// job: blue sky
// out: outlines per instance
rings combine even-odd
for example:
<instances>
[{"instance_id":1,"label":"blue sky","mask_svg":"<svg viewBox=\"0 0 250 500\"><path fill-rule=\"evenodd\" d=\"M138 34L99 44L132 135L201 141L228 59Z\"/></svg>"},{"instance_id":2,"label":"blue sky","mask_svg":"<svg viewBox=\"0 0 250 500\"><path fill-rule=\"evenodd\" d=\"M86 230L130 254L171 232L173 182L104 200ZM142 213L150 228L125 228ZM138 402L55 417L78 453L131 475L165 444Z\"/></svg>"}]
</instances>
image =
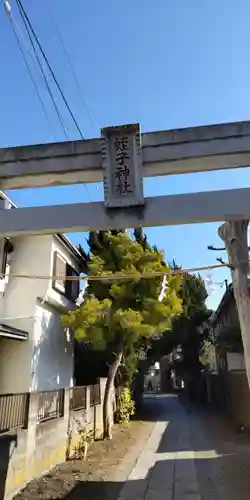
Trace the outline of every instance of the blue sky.
<instances>
[{"instance_id":1,"label":"blue sky","mask_svg":"<svg viewBox=\"0 0 250 500\"><path fill-rule=\"evenodd\" d=\"M246 120L250 119L250 63L249 58L250 36L250 4L248 0L178 0L90 0L48 0L58 21L92 118L90 122L82 97L78 91L66 60L45 1L22 0L86 138L99 136L101 126L135 122L141 122L142 132L232 121ZM0 146L21 145L65 139L38 75L36 77L53 124L53 135L47 124L32 86L4 10L0 4L0 52L1 68L0 91ZM207 224L176 227L154 228L147 231L151 241L164 249L167 259L174 258L185 267L200 266L215 263L217 254L206 250L207 244L218 244L217 224ZM145 180L145 192L146 196L249 186L249 169L149 179ZM27 206L82 201L102 199L102 188L92 184L88 188L89 196L83 186L75 186L14 192L7 193L22 206ZM56 98L67 124L69 137L73 139L79 138L57 94ZM217 283L229 275L227 270L215 271L212 276ZM222 292L219 287L209 300L209 305L216 306ZM84 241L84 235L76 234L71 236L76 243ZM16 10L14 0L10 0L16 19L22 29Z\"/></svg>"}]
</instances>

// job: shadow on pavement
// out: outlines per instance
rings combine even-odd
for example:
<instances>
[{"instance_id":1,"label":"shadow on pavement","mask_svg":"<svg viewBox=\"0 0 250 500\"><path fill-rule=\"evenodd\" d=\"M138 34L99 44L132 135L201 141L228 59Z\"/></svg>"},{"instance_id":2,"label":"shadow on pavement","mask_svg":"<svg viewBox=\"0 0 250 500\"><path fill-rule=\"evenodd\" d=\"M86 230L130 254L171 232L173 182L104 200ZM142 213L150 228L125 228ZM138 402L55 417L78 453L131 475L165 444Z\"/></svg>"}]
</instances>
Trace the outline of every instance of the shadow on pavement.
<instances>
[{"instance_id":1,"label":"shadow on pavement","mask_svg":"<svg viewBox=\"0 0 250 500\"><path fill-rule=\"evenodd\" d=\"M185 478L193 462L195 466L195 472L198 481L200 493L202 500L250 500L250 438L248 433L239 433L233 425L224 415L209 406L190 404L173 397L163 397L156 402L157 412L162 408L167 426L156 452L159 457L153 472L156 476L156 484L161 478L173 476L173 466L175 470L175 474Z\"/></svg>"},{"instance_id":2,"label":"shadow on pavement","mask_svg":"<svg viewBox=\"0 0 250 500\"><path fill-rule=\"evenodd\" d=\"M90 482L83 482L78 483L70 492L63 496L58 497L57 500L61 499L68 500L117 500L121 489L122 489L123 483L115 482Z\"/></svg>"},{"instance_id":3,"label":"shadow on pavement","mask_svg":"<svg viewBox=\"0 0 250 500\"><path fill-rule=\"evenodd\" d=\"M58 497L56 500L62 499L65 500L119 500L120 498L123 500L141 500L145 498L151 500L151 497L147 497L148 491L148 486L155 469L150 467L145 475L142 479L133 480L121 482L122 481L81 481L69 492L63 496Z\"/></svg>"},{"instance_id":4,"label":"shadow on pavement","mask_svg":"<svg viewBox=\"0 0 250 500\"><path fill-rule=\"evenodd\" d=\"M147 480L141 479L143 480L135 480L124 483L120 482L101 481L99 482L79 482L72 490L64 496L57 497L57 500L61 499L66 500L118 500L120 494L122 494L122 499L127 500L133 499L137 498L138 500L144 497L147 487ZM124 484L126 489L123 490Z\"/></svg>"},{"instance_id":5,"label":"shadow on pavement","mask_svg":"<svg viewBox=\"0 0 250 500\"><path fill-rule=\"evenodd\" d=\"M144 395L143 400L141 407L133 418L133 420L137 420L154 422L161 421L166 421L166 406L171 407L172 400L178 397L174 394L148 393Z\"/></svg>"}]
</instances>

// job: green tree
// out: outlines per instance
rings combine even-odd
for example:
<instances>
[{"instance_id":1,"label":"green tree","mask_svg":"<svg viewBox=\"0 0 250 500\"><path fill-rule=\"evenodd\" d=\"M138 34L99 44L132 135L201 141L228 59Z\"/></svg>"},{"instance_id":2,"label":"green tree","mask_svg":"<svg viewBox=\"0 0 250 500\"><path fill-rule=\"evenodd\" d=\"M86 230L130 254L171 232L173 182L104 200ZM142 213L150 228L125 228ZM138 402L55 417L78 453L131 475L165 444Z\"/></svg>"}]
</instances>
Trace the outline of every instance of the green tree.
<instances>
[{"instance_id":1,"label":"green tree","mask_svg":"<svg viewBox=\"0 0 250 500\"><path fill-rule=\"evenodd\" d=\"M110 397L110 391L118 370L126 353L130 353L130 360L132 348L139 346L142 342L146 344L154 335L163 333L170 329L174 318L182 311L181 299L178 295L180 284L180 278L170 274L165 296L161 303L158 299L162 284L162 277L141 278L141 273L164 272L169 272L169 267L163 263L163 254L147 245L143 245L123 232L114 231L106 232L99 232L95 231L90 233L88 241L91 251L88 257L88 276L99 276L98 280L89 280L84 303L77 310L71 311L63 318L64 324L74 329L76 340L89 342L97 349L106 349L114 355L110 364L105 391L103 409L104 431L104 437L111 438L111 429L108 408ZM115 280L108 280L109 276L115 276Z\"/></svg>"},{"instance_id":2,"label":"green tree","mask_svg":"<svg viewBox=\"0 0 250 500\"><path fill-rule=\"evenodd\" d=\"M185 273L183 274L179 292L179 296L182 300L183 308L182 314L177 317L173 322L171 331L164 335L158 340L152 342L152 348L150 352L151 359L157 359L164 354L172 352L176 347L180 346L182 355L178 367L181 372L186 372L195 377L199 373L201 368L200 357L204 343L208 338L208 330L200 328L208 319L211 313L206 306L207 293L204 281L200 275ZM174 263L170 266L176 270L181 269Z\"/></svg>"},{"instance_id":3,"label":"green tree","mask_svg":"<svg viewBox=\"0 0 250 500\"><path fill-rule=\"evenodd\" d=\"M180 345L182 354L180 366L180 370L184 373L188 373L194 380L199 376L202 365L200 361L200 357L205 341L208 337L208 330L203 328L203 326L207 321L211 313L206 306L207 292L204 282L200 276L193 275L185 273L181 288L183 304L183 312L179 319L173 326L173 333L178 339L178 344Z\"/></svg>"}]
</instances>

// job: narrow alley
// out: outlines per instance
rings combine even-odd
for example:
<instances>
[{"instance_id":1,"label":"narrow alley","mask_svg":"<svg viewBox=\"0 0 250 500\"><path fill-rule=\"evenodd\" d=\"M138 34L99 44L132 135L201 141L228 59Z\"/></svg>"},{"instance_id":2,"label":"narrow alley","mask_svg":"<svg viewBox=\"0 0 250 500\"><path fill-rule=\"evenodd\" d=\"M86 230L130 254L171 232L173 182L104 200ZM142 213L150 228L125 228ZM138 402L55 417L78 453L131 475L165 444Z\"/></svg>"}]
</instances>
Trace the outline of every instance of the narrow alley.
<instances>
[{"instance_id":1,"label":"narrow alley","mask_svg":"<svg viewBox=\"0 0 250 500\"><path fill-rule=\"evenodd\" d=\"M250 440L249 435L237 433L225 420L204 408L184 407L175 396L147 396L146 404L148 408L148 412L157 415L157 422L152 433L120 493L119 500L244 500L250 500Z\"/></svg>"}]
</instances>

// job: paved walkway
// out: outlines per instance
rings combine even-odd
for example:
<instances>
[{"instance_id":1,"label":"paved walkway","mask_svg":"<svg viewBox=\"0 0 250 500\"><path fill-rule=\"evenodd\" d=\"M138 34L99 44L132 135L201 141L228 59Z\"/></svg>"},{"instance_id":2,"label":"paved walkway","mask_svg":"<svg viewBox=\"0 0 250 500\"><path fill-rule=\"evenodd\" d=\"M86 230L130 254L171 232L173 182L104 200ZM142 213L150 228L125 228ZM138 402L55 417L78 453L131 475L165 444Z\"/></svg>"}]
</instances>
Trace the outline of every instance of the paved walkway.
<instances>
[{"instance_id":1,"label":"paved walkway","mask_svg":"<svg viewBox=\"0 0 250 500\"><path fill-rule=\"evenodd\" d=\"M183 407L175 396L149 396L147 404L156 408L157 421L153 431L121 491L118 500L250 500L250 442L247 436L238 436L227 426L226 422L200 410L192 409L188 410Z\"/></svg>"}]
</instances>

